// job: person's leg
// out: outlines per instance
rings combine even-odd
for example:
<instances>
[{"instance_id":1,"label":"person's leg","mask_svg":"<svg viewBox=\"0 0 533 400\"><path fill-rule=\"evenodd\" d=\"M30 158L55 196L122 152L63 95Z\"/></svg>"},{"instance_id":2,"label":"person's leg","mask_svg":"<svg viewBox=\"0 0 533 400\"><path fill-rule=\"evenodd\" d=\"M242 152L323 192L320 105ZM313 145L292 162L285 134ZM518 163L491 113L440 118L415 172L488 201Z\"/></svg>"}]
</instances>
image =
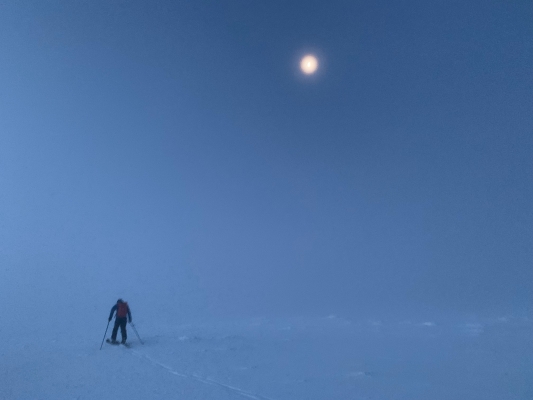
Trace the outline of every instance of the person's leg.
<instances>
[{"instance_id":1,"label":"person's leg","mask_svg":"<svg viewBox=\"0 0 533 400\"><path fill-rule=\"evenodd\" d=\"M127 339L127 333L126 328L127 320L128 319L124 318L121 320L120 327L121 329L122 343L125 343Z\"/></svg>"},{"instance_id":2,"label":"person's leg","mask_svg":"<svg viewBox=\"0 0 533 400\"><path fill-rule=\"evenodd\" d=\"M118 318L116 319L115 320L114 327L112 332L111 339L112 341L116 341L116 339L118 331L119 326L119 322Z\"/></svg>"}]
</instances>

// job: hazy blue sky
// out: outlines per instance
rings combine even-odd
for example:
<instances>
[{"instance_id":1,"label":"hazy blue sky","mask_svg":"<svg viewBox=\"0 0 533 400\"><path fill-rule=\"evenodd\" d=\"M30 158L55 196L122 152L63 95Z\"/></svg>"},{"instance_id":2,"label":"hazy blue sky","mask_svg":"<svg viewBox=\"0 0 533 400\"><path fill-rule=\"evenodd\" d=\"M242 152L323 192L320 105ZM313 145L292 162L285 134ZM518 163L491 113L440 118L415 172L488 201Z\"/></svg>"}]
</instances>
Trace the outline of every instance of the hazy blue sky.
<instances>
[{"instance_id":1,"label":"hazy blue sky","mask_svg":"<svg viewBox=\"0 0 533 400\"><path fill-rule=\"evenodd\" d=\"M122 296L155 304L162 293L175 296L177 307L221 313L306 312L358 312L401 309L476 311L522 310L531 307L533 250L533 11L532 1L194 1L2 1L0 7L0 293L4 305L22 307L27 296L44 301L54 292L59 298L109 301ZM307 78L298 71L299 58L310 51L320 57L318 74Z\"/></svg>"}]
</instances>

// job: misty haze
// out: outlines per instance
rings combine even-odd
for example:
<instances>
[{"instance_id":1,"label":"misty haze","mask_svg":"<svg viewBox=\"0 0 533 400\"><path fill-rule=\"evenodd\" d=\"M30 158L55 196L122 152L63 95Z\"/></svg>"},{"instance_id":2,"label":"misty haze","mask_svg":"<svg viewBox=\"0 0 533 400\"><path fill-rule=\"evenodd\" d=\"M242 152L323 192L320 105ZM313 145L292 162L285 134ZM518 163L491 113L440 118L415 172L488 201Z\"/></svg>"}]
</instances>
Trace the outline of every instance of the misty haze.
<instances>
[{"instance_id":1,"label":"misty haze","mask_svg":"<svg viewBox=\"0 0 533 400\"><path fill-rule=\"evenodd\" d=\"M0 4L0 399L218 399L294 400L299 399L524 400L533 398L532 294L533 284L533 7L530 1L495 2L359 1L56 1L7 1Z\"/></svg>"}]
</instances>

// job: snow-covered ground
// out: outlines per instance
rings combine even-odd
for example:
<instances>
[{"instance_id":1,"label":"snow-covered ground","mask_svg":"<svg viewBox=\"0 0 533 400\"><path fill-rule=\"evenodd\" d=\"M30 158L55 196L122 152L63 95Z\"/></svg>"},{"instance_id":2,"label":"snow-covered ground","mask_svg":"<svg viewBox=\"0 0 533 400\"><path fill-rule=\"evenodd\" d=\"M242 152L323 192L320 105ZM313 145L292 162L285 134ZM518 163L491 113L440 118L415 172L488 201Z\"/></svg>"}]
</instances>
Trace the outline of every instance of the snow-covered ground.
<instances>
[{"instance_id":1,"label":"snow-covered ground","mask_svg":"<svg viewBox=\"0 0 533 400\"><path fill-rule=\"evenodd\" d=\"M0 331L0 399L244 399L378 399L441 400L460 399L479 400L533 399L533 370L532 321L525 317L461 320L375 320L353 321L333 316L319 318L295 318L204 321L187 324L158 324L138 318L135 325L146 344L141 345L129 326L131 348L106 344L99 350L105 324L99 330L91 326L89 330L82 319L72 320L72 328L54 332L26 331L17 336L5 329Z\"/></svg>"}]
</instances>

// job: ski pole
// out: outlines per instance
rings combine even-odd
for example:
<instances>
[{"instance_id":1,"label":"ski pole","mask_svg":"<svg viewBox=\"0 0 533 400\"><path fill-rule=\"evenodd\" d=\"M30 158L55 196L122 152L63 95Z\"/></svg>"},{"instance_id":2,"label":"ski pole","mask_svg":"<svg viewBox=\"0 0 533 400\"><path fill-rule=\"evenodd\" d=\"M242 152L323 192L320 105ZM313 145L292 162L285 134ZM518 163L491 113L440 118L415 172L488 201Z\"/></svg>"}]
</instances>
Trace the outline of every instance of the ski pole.
<instances>
[{"instance_id":1,"label":"ski pole","mask_svg":"<svg viewBox=\"0 0 533 400\"><path fill-rule=\"evenodd\" d=\"M130 324L132 327L139 340L142 343L140 344L144 344L137 331L134 324L131 321Z\"/></svg>"},{"instance_id":2,"label":"ski pole","mask_svg":"<svg viewBox=\"0 0 533 400\"><path fill-rule=\"evenodd\" d=\"M108 329L110 321L108 319L108 322L104 335L101 345L100 350L101 350L106 336Z\"/></svg>"}]
</instances>

